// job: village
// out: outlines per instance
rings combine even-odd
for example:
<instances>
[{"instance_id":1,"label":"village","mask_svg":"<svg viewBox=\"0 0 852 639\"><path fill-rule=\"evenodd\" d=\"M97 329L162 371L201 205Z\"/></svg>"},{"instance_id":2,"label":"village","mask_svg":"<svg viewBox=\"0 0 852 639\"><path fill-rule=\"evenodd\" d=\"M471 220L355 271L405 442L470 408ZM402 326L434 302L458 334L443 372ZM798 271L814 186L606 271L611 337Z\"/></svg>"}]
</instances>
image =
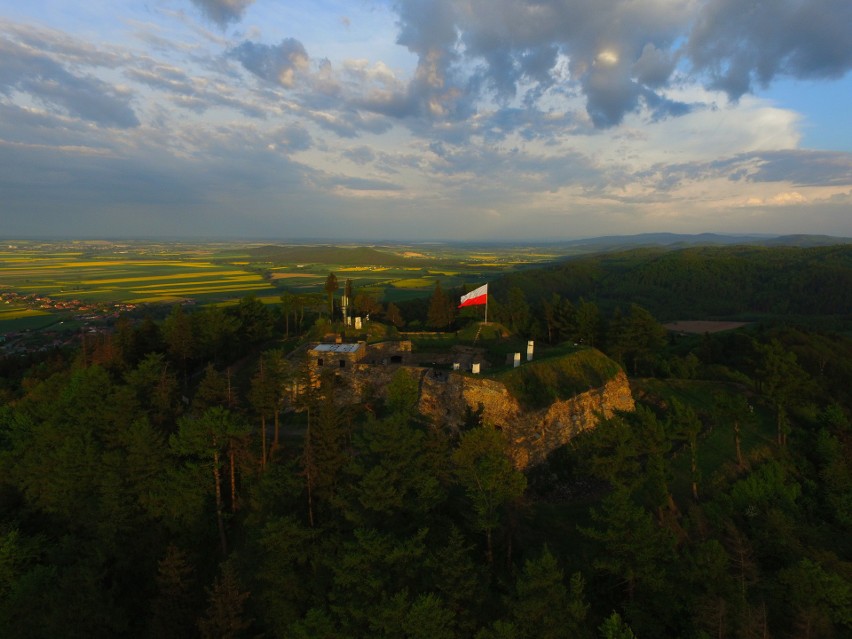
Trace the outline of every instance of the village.
<instances>
[{"instance_id":1,"label":"village","mask_svg":"<svg viewBox=\"0 0 852 639\"><path fill-rule=\"evenodd\" d=\"M43 352L70 345L81 338L82 333L96 333L107 330L104 321L118 318L120 314L135 311L139 305L126 303L95 303L78 300L56 300L46 296L35 294L25 294L13 291L1 291L0 302L6 305L14 305L31 310L41 311L53 314L56 321L40 329L31 329L27 328L0 333L0 355L21 355L38 352Z\"/></svg>"}]
</instances>

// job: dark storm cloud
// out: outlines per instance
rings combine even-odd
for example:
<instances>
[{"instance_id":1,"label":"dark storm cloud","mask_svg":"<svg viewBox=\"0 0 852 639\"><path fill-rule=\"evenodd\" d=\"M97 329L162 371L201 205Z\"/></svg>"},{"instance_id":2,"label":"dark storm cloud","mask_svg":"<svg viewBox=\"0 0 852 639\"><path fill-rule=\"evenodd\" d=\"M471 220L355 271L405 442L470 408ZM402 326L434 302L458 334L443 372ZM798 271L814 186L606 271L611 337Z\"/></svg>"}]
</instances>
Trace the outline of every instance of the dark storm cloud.
<instances>
[{"instance_id":1,"label":"dark storm cloud","mask_svg":"<svg viewBox=\"0 0 852 639\"><path fill-rule=\"evenodd\" d=\"M223 29L231 23L239 21L242 17L244 12L255 0L191 0L193 4L200 8L204 15Z\"/></svg>"},{"instance_id":2,"label":"dark storm cloud","mask_svg":"<svg viewBox=\"0 0 852 639\"><path fill-rule=\"evenodd\" d=\"M777 76L784 75L800 79L819 78L840 78L852 68L852 3L848 0L711 0L705 4L689 37L687 51L693 65L698 70L709 74L712 86L723 90L735 99L752 90L755 84L766 86Z\"/></svg>"},{"instance_id":3,"label":"dark storm cloud","mask_svg":"<svg viewBox=\"0 0 852 639\"><path fill-rule=\"evenodd\" d=\"M140 124L130 104L132 96L93 76L74 73L68 70L60 63L47 55L19 45L9 40L0 39L0 93L10 94L13 90L28 94L49 108L58 109L71 115L106 127L131 128Z\"/></svg>"},{"instance_id":4,"label":"dark storm cloud","mask_svg":"<svg viewBox=\"0 0 852 639\"><path fill-rule=\"evenodd\" d=\"M294 86L296 72L306 67L308 63L308 55L302 43L293 38L286 38L277 45L269 45L245 41L230 51L230 55L236 59L249 71L258 77L268 82L288 87Z\"/></svg>"}]
</instances>

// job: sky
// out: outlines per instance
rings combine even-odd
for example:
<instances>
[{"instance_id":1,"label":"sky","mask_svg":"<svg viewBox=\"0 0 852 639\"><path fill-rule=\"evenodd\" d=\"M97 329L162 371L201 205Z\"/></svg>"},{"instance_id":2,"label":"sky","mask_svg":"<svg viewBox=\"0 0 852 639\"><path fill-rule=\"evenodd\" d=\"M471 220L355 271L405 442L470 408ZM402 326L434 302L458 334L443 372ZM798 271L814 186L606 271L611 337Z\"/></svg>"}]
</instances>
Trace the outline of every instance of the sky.
<instances>
[{"instance_id":1,"label":"sky","mask_svg":"<svg viewBox=\"0 0 852 639\"><path fill-rule=\"evenodd\" d=\"M0 237L305 239L430 241L547 240L654 232L852 235L852 2L845 0L153 0L144 3L119 0L0 0Z\"/></svg>"}]
</instances>

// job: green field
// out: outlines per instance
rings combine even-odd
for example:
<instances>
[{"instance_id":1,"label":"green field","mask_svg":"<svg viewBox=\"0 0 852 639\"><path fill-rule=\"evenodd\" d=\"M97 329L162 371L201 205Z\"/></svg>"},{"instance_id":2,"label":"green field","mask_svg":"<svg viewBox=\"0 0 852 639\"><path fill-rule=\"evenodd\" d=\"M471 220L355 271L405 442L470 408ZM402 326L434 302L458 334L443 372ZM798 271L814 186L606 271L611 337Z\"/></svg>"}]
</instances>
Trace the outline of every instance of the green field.
<instances>
[{"instance_id":1,"label":"green field","mask_svg":"<svg viewBox=\"0 0 852 639\"><path fill-rule=\"evenodd\" d=\"M190 299L199 304L227 304L251 294L268 303L276 303L281 292L322 293L328 273L335 272L341 289L347 279L351 279L356 292L371 294L380 302L397 302L428 296L439 281L444 290L482 284L520 266L556 259L557 255L522 247L503 247L498 250L442 245L423 247L402 246L360 247L298 245L294 246L253 245L246 243L175 243L87 241L47 242L7 240L0 244L0 290L48 298L56 302L80 301L75 306L98 304L167 304ZM39 311L41 303L34 301L27 307L0 315L4 330L49 324L56 320L56 311Z\"/></svg>"},{"instance_id":2,"label":"green field","mask_svg":"<svg viewBox=\"0 0 852 639\"><path fill-rule=\"evenodd\" d=\"M16 304L0 304L0 322L1 332L12 331L33 330L43 328L58 321L56 314L45 311L34 309L30 309L24 306Z\"/></svg>"},{"instance_id":3,"label":"green field","mask_svg":"<svg viewBox=\"0 0 852 639\"><path fill-rule=\"evenodd\" d=\"M40 253L14 257L5 252L0 254L0 288L9 289L26 294L33 293L61 300L78 299L95 302L108 301L134 303L171 301L203 294L222 294L234 296L271 291L275 288L258 274L246 272L242 267L214 263L206 259L189 258L179 259L146 259L113 257L109 259L93 259L82 256L72 257Z\"/></svg>"}]
</instances>

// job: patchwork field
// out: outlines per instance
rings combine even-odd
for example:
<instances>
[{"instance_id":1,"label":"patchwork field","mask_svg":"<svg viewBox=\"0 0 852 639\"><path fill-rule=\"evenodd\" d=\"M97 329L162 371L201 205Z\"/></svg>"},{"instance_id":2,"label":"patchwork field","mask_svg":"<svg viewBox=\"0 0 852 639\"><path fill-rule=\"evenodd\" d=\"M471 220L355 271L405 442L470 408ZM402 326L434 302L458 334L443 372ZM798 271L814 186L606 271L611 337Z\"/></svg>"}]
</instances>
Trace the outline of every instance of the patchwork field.
<instances>
[{"instance_id":1,"label":"patchwork field","mask_svg":"<svg viewBox=\"0 0 852 639\"><path fill-rule=\"evenodd\" d=\"M58 300L78 299L90 302L119 302L128 303L167 302L204 295L221 294L226 297L274 291L274 287L256 272L247 272L242 265L220 263L194 256L153 258L129 256L91 257L82 252L76 255L32 249L12 251L6 249L0 253L0 289L13 290L22 294L36 294Z\"/></svg>"},{"instance_id":2,"label":"patchwork field","mask_svg":"<svg viewBox=\"0 0 852 639\"><path fill-rule=\"evenodd\" d=\"M190 299L200 304L225 304L251 294L273 304L282 292L322 293L329 272L336 273L340 287L350 278L357 292L367 292L383 302L398 301L429 295L439 281L444 290L465 285L476 285L523 265L551 260L558 256L518 246L485 251L458 246L438 245L424 247L384 246L372 248L300 245L286 246L254 245L246 243L165 243L90 241L47 242L7 240L0 245L0 291L50 298L58 309L64 305L111 304L170 303ZM27 316L13 317L7 314L0 321L27 320Z\"/></svg>"}]
</instances>

